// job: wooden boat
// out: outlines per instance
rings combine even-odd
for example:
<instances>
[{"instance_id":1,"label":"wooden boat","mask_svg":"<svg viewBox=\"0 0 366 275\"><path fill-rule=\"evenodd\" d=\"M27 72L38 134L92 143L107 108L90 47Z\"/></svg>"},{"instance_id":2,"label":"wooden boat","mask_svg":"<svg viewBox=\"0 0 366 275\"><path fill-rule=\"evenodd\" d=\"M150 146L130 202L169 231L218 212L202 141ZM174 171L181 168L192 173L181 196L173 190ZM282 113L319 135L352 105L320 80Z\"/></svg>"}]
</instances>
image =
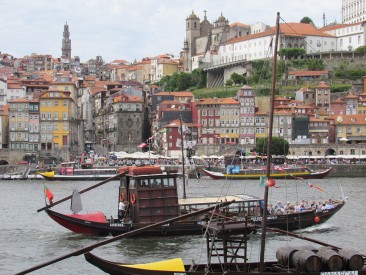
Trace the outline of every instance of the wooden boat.
<instances>
[{"instance_id":1,"label":"wooden boat","mask_svg":"<svg viewBox=\"0 0 366 275\"><path fill-rule=\"evenodd\" d=\"M270 177L276 179L293 179L297 178L308 179L321 179L328 175L332 171L332 167L330 167L320 171L314 171L305 166L301 166L283 167L278 166L273 168L270 172ZM238 168L229 170L228 168L225 173L217 172L206 169L202 169L204 173L209 176L213 179L235 179L239 180L248 179L258 179L262 176L266 176L266 167L262 168L254 168L240 169Z\"/></svg>"},{"instance_id":2,"label":"wooden boat","mask_svg":"<svg viewBox=\"0 0 366 275\"><path fill-rule=\"evenodd\" d=\"M128 171L128 173L120 178L119 201L123 201L127 206L124 218L108 218L101 212L97 212L85 214L62 214L48 208L45 210L50 217L61 225L76 233L100 236L117 235L161 221L215 205L219 201L236 201L222 211L213 212L215 219L231 221L241 220L245 217L249 218L255 224L261 224L261 214L263 210L263 200L257 197L246 195L233 195L222 197L211 197L178 199L177 180L179 175L176 171L168 172L163 172L160 167L154 166L136 167L121 167L121 171ZM326 221L344 206L345 201L339 201L333 209L321 212L313 210L283 215L273 215L268 217L270 226L290 230L295 230L315 225ZM210 215L201 215L194 218L146 231L144 236L181 235L189 235L202 234L202 225L208 221Z\"/></svg>"},{"instance_id":3,"label":"wooden boat","mask_svg":"<svg viewBox=\"0 0 366 275\"><path fill-rule=\"evenodd\" d=\"M67 181L84 180L82 181L89 180L104 180L112 177L117 174L117 169L113 168L103 168L99 169L95 168L92 168L92 164L83 164L83 169L76 169L76 162L65 162L61 164L61 169L60 174L56 174L54 170L43 172L38 173L47 180L52 181L58 180L59 181Z\"/></svg>"},{"instance_id":4,"label":"wooden boat","mask_svg":"<svg viewBox=\"0 0 366 275\"><path fill-rule=\"evenodd\" d=\"M109 261L99 257L89 252L84 254L86 260L106 273L118 275L136 275L140 274L169 275L214 275L229 274L227 275L262 274L282 275L297 274L322 275L326 274L339 275L343 274L356 275L366 275L366 269L364 265L365 257L356 253L352 254L355 269L347 266L349 259L341 257L336 251L330 250L329 254L336 258L331 259L324 257L319 257L313 251L299 248L295 250L290 258L292 260L298 258L300 263L289 265L282 261L271 261L265 263L263 272L259 272L260 262L246 262L245 256L228 254L222 257L221 262L217 263L212 263L212 257L207 264L185 265L181 258L145 264L138 264L134 265ZM324 266L329 266L332 268L324 268ZM239 261L234 261L234 259L239 259ZM325 263L321 263L324 258Z\"/></svg>"}]
</instances>

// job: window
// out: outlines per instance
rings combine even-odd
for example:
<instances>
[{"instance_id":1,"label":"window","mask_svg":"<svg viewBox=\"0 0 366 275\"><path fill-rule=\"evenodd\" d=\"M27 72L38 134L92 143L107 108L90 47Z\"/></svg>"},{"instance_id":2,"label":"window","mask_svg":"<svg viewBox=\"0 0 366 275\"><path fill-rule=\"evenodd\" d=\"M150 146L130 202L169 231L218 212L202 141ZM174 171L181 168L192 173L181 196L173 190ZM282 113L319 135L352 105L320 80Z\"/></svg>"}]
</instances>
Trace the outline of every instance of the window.
<instances>
[{"instance_id":1,"label":"window","mask_svg":"<svg viewBox=\"0 0 366 275\"><path fill-rule=\"evenodd\" d=\"M63 120L67 120L68 117L67 112L63 112Z\"/></svg>"},{"instance_id":2,"label":"window","mask_svg":"<svg viewBox=\"0 0 366 275\"><path fill-rule=\"evenodd\" d=\"M63 100L63 106L66 107L68 106L68 104L67 100Z\"/></svg>"},{"instance_id":3,"label":"window","mask_svg":"<svg viewBox=\"0 0 366 275\"><path fill-rule=\"evenodd\" d=\"M54 106L59 106L59 101L57 100L54 101Z\"/></svg>"}]
</instances>

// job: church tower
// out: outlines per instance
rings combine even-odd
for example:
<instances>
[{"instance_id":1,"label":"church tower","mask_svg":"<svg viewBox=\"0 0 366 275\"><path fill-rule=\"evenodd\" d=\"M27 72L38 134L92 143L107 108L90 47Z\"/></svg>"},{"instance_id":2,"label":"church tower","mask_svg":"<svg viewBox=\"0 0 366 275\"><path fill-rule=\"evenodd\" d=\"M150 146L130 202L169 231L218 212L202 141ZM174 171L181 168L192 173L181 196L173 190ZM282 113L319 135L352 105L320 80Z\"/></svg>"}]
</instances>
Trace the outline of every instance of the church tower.
<instances>
[{"instance_id":1,"label":"church tower","mask_svg":"<svg viewBox=\"0 0 366 275\"><path fill-rule=\"evenodd\" d=\"M192 70L191 58L196 54L196 44L195 42L196 38L200 37L201 33L200 32L200 20L198 16L192 11L192 14L189 15L186 20L186 40L184 46L185 58L188 62L185 62L188 67L185 66L184 69L186 71L191 72Z\"/></svg>"},{"instance_id":2,"label":"church tower","mask_svg":"<svg viewBox=\"0 0 366 275\"><path fill-rule=\"evenodd\" d=\"M62 43L62 57L66 59L71 59L71 43L70 36L69 27L66 22L64 26L64 29Z\"/></svg>"}]
</instances>

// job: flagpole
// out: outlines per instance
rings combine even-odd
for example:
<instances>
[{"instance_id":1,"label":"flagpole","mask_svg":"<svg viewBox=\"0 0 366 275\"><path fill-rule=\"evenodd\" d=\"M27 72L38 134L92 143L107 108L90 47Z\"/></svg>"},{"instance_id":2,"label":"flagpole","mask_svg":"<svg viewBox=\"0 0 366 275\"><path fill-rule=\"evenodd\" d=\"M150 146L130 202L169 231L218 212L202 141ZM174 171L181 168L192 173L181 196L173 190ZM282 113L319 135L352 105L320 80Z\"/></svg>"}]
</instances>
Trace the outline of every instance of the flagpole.
<instances>
[{"instance_id":1,"label":"flagpole","mask_svg":"<svg viewBox=\"0 0 366 275\"><path fill-rule=\"evenodd\" d=\"M181 147L182 161L182 165L183 181L183 196L184 200L186 198L185 181L185 171L184 154L184 150L183 133L183 129L182 124L183 124L182 120L182 116L180 114L180 127L181 143Z\"/></svg>"}]
</instances>

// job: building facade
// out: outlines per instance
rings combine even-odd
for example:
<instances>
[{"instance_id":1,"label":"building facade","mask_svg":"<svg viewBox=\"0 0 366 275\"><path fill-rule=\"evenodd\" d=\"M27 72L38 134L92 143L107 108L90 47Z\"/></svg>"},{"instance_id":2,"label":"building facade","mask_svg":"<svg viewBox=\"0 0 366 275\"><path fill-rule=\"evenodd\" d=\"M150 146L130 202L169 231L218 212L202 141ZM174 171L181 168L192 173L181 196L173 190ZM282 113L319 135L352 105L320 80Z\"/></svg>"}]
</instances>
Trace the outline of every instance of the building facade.
<instances>
[{"instance_id":1,"label":"building facade","mask_svg":"<svg viewBox=\"0 0 366 275\"><path fill-rule=\"evenodd\" d=\"M347 24L365 21L366 19L366 1L364 0L342 0L342 23Z\"/></svg>"}]
</instances>

